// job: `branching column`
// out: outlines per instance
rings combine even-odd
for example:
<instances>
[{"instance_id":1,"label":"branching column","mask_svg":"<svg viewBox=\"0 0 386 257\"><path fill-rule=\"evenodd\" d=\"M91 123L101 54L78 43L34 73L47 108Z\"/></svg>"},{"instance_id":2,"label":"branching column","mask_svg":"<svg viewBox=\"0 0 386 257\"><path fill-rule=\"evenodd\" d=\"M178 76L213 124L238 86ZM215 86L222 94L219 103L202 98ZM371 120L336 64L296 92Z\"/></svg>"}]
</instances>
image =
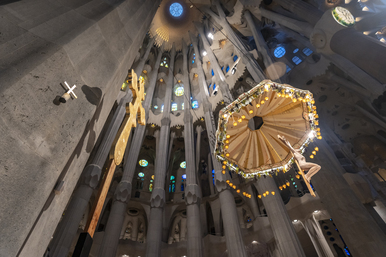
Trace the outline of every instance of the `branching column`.
<instances>
[{"instance_id":1,"label":"branching column","mask_svg":"<svg viewBox=\"0 0 386 257\"><path fill-rule=\"evenodd\" d=\"M225 76L222 71L220 66L218 63L216 56L215 56L205 35L204 29L200 23L196 23L196 27L199 32L200 33L204 48L210 61L213 71L217 79L218 85L223 96L224 100L227 104L231 102L233 97L232 96L230 91L229 86L226 82ZM201 56L201 54L198 50L198 46L197 48L196 57ZM203 79L205 80L205 76Z\"/></svg>"},{"instance_id":2,"label":"branching column","mask_svg":"<svg viewBox=\"0 0 386 257\"><path fill-rule=\"evenodd\" d=\"M163 215L163 209L165 202L165 180L168 164L168 149L170 130L170 121L171 103L172 91L174 83L174 76L175 46L173 43L173 45L170 56L169 74L167 80L164 102L164 109L161 124L159 144L157 148L157 156L155 168L155 175L154 188L152 192L150 203L151 208L150 213L150 219L148 229L146 255L148 257L156 257L161 256L162 227Z\"/></svg>"},{"instance_id":3,"label":"branching column","mask_svg":"<svg viewBox=\"0 0 386 257\"><path fill-rule=\"evenodd\" d=\"M213 167L215 171L216 187L219 194L222 215L225 226L224 226L228 256L233 257L247 257L239 223L237 222L238 218L234 197L231 191L227 187L226 180L226 176L222 174L222 169L221 165L213 155ZM203 101L205 117L205 121L207 132L209 139L210 150L212 154L214 153L215 139L215 126L212 109L211 105L208 100L208 96L209 96L204 73L202 66L201 59L198 51L197 40L191 33L190 36L196 55L196 59L200 89L203 96Z\"/></svg>"},{"instance_id":4,"label":"branching column","mask_svg":"<svg viewBox=\"0 0 386 257\"><path fill-rule=\"evenodd\" d=\"M226 34L231 42L236 48L242 57L242 61L246 66L249 72L255 81L259 82L264 80L265 76L263 72L257 62L249 52L246 48L245 44L241 41L239 37L232 28L228 22L227 18L220 4L219 0L213 0L219 15L217 15L212 11L208 7L206 10L217 23L221 25ZM201 34L202 38L206 34Z\"/></svg>"},{"instance_id":5,"label":"branching column","mask_svg":"<svg viewBox=\"0 0 386 257\"><path fill-rule=\"evenodd\" d=\"M271 80L275 80L276 81L281 82L279 73L278 73L274 64L273 57L270 55L268 47L265 40L262 35L260 29L261 28L257 28L255 23L250 12L247 9L244 13L244 17L246 18L248 25L252 33L257 47L258 52L263 56L263 61L265 66L267 70L267 72L266 72Z\"/></svg>"},{"instance_id":6,"label":"branching column","mask_svg":"<svg viewBox=\"0 0 386 257\"><path fill-rule=\"evenodd\" d=\"M183 49L183 69L184 91L184 137L185 149L186 171L186 182L185 197L187 208L187 251L190 255L188 256L197 257L203 256L202 239L200 216L200 209L199 209L201 197L201 190L197 183L197 174L195 165L194 140L194 133L192 120L193 120L191 113L190 86L188 66L188 52L186 44L183 39L182 45Z\"/></svg>"},{"instance_id":7,"label":"branching column","mask_svg":"<svg viewBox=\"0 0 386 257\"><path fill-rule=\"evenodd\" d=\"M334 255L329 245L324 236L320 226L318 222L313 215L312 217L306 220L302 225L306 231L310 238L319 257L334 257Z\"/></svg>"},{"instance_id":8,"label":"branching column","mask_svg":"<svg viewBox=\"0 0 386 257\"><path fill-rule=\"evenodd\" d=\"M366 256L379 257L383 256L386 251L386 236L379 227L342 176L344 172L342 167L331 149L324 140L319 140L317 144L320 150L315 157L315 162L321 165L322 169L312 178L312 182L320 197L334 221L353 256Z\"/></svg>"},{"instance_id":9,"label":"branching column","mask_svg":"<svg viewBox=\"0 0 386 257\"><path fill-rule=\"evenodd\" d=\"M85 168L80 179L80 186L76 189L63 218L58 227L50 246L51 252L51 256L60 257L67 257L72 242L76 235L78 228L78 226L87 207L91 196L94 190L97 186L102 173L102 169L110 150L112 144L126 113L126 103L131 100L131 94L126 94L126 96L122 98L99 148L92 162L88 165Z\"/></svg>"},{"instance_id":10,"label":"branching column","mask_svg":"<svg viewBox=\"0 0 386 257\"><path fill-rule=\"evenodd\" d=\"M118 246L120 232L124 221L127 205L131 197L132 181L141 147L145 133L146 127L138 124L135 130L130 150L125 163L122 179L117 188L114 195L114 199L105 231L99 254L100 257L115 257L116 250ZM150 78L149 85L143 106L146 112L146 121L149 116L149 112L157 80L158 70L163 52L162 46L157 57L153 71L149 75Z\"/></svg>"},{"instance_id":11,"label":"branching column","mask_svg":"<svg viewBox=\"0 0 386 257\"><path fill-rule=\"evenodd\" d=\"M263 197L262 200L267 213L270 224L277 244L282 257L291 257L295 256L300 257L305 257L305 255L292 223L286 209L277 186L273 177L268 176L259 178L255 184L260 194L262 194L268 191L269 193L267 197ZM274 195L271 193L274 192Z\"/></svg>"}]
</instances>

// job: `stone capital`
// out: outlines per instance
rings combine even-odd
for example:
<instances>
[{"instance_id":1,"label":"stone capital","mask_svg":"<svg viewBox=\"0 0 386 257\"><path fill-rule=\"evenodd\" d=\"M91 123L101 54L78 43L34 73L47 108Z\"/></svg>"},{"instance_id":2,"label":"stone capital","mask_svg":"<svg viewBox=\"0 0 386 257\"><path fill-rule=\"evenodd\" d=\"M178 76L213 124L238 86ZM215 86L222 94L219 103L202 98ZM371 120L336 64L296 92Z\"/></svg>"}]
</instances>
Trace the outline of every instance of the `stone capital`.
<instances>
[{"instance_id":1,"label":"stone capital","mask_svg":"<svg viewBox=\"0 0 386 257\"><path fill-rule=\"evenodd\" d=\"M186 186L185 191L185 201L187 205L196 204L200 204L201 198L201 191L198 185L196 184L190 184Z\"/></svg>"},{"instance_id":2,"label":"stone capital","mask_svg":"<svg viewBox=\"0 0 386 257\"><path fill-rule=\"evenodd\" d=\"M163 126L169 126L171 121L169 117L164 117L163 119L162 117L161 124Z\"/></svg>"},{"instance_id":3,"label":"stone capital","mask_svg":"<svg viewBox=\"0 0 386 257\"><path fill-rule=\"evenodd\" d=\"M114 200L119 201L124 203L128 203L131 197L131 193L132 185L130 182L121 181L115 191L114 196Z\"/></svg>"},{"instance_id":4,"label":"stone capital","mask_svg":"<svg viewBox=\"0 0 386 257\"><path fill-rule=\"evenodd\" d=\"M151 208L161 208L164 206L165 202L165 190L161 188L154 188L151 196L150 203Z\"/></svg>"},{"instance_id":5,"label":"stone capital","mask_svg":"<svg viewBox=\"0 0 386 257\"><path fill-rule=\"evenodd\" d=\"M82 184L87 185L94 189L95 189L98 184L101 174L101 167L95 164L91 164L87 165L83 173L82 178Z\"/></svg>"}]
</instances>

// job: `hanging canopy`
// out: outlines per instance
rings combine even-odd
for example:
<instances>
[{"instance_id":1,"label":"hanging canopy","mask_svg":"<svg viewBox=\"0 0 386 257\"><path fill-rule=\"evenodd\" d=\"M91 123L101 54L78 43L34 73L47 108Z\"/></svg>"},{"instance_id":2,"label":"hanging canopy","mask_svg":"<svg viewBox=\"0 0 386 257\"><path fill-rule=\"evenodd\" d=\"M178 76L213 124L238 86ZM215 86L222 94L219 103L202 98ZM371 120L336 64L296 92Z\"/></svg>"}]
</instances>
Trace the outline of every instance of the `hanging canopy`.
<instances>
[{"instance_id":1,"label":"hanging canopy","mask_svg":"<svg viewBox=\"0 0 386 257\"><path fill-rule=\"evenodd\" d=\"M310 140L315 136L320 135L317 128L318 123L315 103L311 92L294 88L289 85L275 83L269 80L264 80L259 84L248 92L243 94L228 106L221 110L219 116L218 129L216 135L216 148L215 153L218 159L222 161L230 168L247 177L258 174L267 174L288 169L291 162L292 156L287 146L280 141L277 136L280 135L285 137L295 149L303 149Z\"/></svg>"}]
</instances>

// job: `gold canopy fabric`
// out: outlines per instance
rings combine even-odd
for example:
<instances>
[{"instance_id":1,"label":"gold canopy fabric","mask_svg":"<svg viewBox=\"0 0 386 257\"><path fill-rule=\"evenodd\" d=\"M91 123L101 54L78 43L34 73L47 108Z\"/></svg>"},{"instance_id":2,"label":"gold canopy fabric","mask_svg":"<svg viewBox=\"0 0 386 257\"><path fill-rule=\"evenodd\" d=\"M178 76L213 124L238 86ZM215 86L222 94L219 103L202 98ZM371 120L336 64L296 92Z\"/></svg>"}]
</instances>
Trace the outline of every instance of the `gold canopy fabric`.
<instances>
[{"instance_id":1,"label":"gold canopy fabric","mask_svg":"<svg viewBox=\"0 0 386 257\"><path fill-rule=\"evenodd\" d=\"M240 168L244 170L253 170L259 167L265 169L275 164L280 163L288 157L291 158L288 148L278 139L277 135L283 135L296 148L300 147L304 140L308 138L307 133L310 129L309 122L302 117L307 104L300 101L293 102L291 98L278 97L276 91L270 91L264 93L250 103L253 105L248 105L241 109L239 113L235 113L229 118L227 128L227 134L230 135L227 152L229 153L229 159L237 163ZM251 130L248 126L248 122L255 116L261 117L263 121L263 125L258 130ZM256 104L262 105L257 109ZM265 104L260 104L263 99ZM252 110L252 115L248 112ZM232 125L237 122L237 126ZM266 96L269 100L265 101ZM245 119L241 118L244 114ZM237 121L242 119L241 123Z\"/></svg>"},{"instance_id":2,"label":"gold canopy fabric","mask_svg":"<svg viewBox=\"0 0 386 257\"><path fill-rule=\"evenodd\" d=\"M292 157L288 147L281 142L277 136L280 135L285 137L295 149L303 148L310 140L310 134L316 134L318 124L315 103L310 92L306 90L302 90L294 88L288 85L276 83L269 80L264 80L251 90L243 94L237 99L229 105L220 111L219 123L219 127L216 133L216 157L230 168L246 177L253 175L271 173L275 171L287 169ZM248 125L255 116L259 117L259 126Z\"/></svg>"}]
</instances>

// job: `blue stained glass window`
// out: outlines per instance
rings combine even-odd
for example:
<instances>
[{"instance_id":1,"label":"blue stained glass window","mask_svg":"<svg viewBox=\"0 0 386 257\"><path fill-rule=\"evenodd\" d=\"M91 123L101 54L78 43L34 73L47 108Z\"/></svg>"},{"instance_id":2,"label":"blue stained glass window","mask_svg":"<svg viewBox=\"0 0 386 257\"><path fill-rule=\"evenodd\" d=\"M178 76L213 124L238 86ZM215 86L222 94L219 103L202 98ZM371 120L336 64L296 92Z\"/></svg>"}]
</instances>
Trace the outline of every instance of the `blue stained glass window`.
<instances>
[{"instance_id":1,"label":"blue stained glass window","mask_svg":"<svg viewBox=\"0 0 386 257\"><path fill-rule=\"evenodd\" d=\"M138 175L140 178L144 177L146 175L142 172L139 172Z\"/></svg>"},{"instance_id":2,"label":"blue stained glass window","mask_svg":"<svg viewBox=\"0 0 386 257\"><path fill-rule=\"evenodd\" d=\"M297 53L299 50L297 47L293 52L293 53Z\"/></svg>"},{"instance_id":3,"label":"blue stained glass window","mask_svg":"<svg viewBox=\"0 0 386 257\"><path fill-rule=\"evenodd\" d=\"M182 176L182 180L183 178L185 181L186 177L186 174L183 174Z\"/></svg>"},{"instance_id":4,"label":"blue stained glass window","mask_svg":"<svg viewBox=\"0 0 386 257\"><path fill-rule=\"evenodd\" d=\"M181 104L182 110L184 110L184 103Z\"/></svg>"},{"instance_id":5,"label":"blue stained glass window","mask_svg":"<svg viewBox=\"0 0 386 257\"><path fill-rule=\"evenodd\" d=\"M192 108L195 109L199 108L198 102L199 101L195 100L193 101L192 102Z\"/></svg>"},{"instance_id":6,"label":"blue stained glass window","mask_svg":"<svg viewBox=\"0 0 386 257\"><path fill-rule=\"evenodd\" d=\"M308 48L305 48L301 51L307 56L308 56L312 54L314 52L312 50Z\"/></svg>"},{"instance_id":7,"label":"blue stained glass window","mask_svg":"<svg viewBox=\"0 0 386 257\"><path fill-rule=\"evenodd\" d=\"M287 51L283 48L285 47L280 46L278 47L274 50L274 53L275 57L280 58L284 56L286 52Z\"/></svg>"},{"instance_id":8,"label":"blue stained glass window","mask_svg":"<svg viewBox=\"0 0 386 257\"><path fill-rule=\"evenodd\" d=\"M297 65L301 63L302 61L298 56L294 56L292 59L293 62Z\"/></svg>"},{"instance_id":9,"label":"blue stained glass window","mask_svg":"<svg viewBox=\"0 0 386 257\"><path fill-rule=\"evenodd\" d=\"M175 3L171 4L171 5L169 9L170 14L174 17L179 17L181 16L183 12L183 8L181 4L179 3Z\"/></svg>"},{"instance_id":10,"label":"blue stained glass window","mask_svg":"<svg viewBox=\"0 0 386 257\"><path fill-rule=\"evenodd\" d=\"M212 174L216 173L215 172L214 168L212 171Z\"/></svg>"},{"instance_id":11,"label":"blue stained glass window","mask_svg":"<svg viewBox=\"0 0 386 257\"><path fill-rule=\"evenodd\" d=\"M226 68L226 72L229 72L230 68L228 65Z\"/></svg>"},{"instance_id":12,"label":"blue stained glass window","mask_svg":"<svg viewBox=\"0 0 386 257\"><path fill-rule=\"evenodd\" d=\"M214 76L214 72L212 68L211 72L212 76Z\"/></svg>"},{"instance_id":13,"label":"blue stained glass window","mask_svg":"<svg viewBox=\"0 0 386 257\"><path fill-rule=\"evenodd\" d=\"M224 68L224 67L225 66L221 67L221 70L225 69Z\"/></svg>"},{"instance_id":14,"label":"blue stained glass window","mask_svg":"<svg viewBox=\"0 0 386 257\"><path fill-rule=\"evenodd\" d=\"M170 180L174 180L176 178L172 175L170 178Z\"/></svg>"},{"instance_id":15,"label":"blue stained glass window","mask_svg":"<svg viewBox=\"0 0 386 257\"><path fill-rule=\"evenodd\" d=\"M143 159L139 161L139 165L143 167L149 166L148 165L148 161Z\"/></svg>"},{"instance_id":16,"label":"blue stained glass window","mask_svg":"<svg viewBox=\"0 0 386 257\"><path fill-rule=\"evenodd\" d=\"M216 84L213 84L213 92L216 88Z\"/></svg>"},{"instance_id":17,"label":"blue stained glass window","mask_svg":"<svg viewBox=\"0 0 386 257\"><path fill-rule=\"evenodd\" d=\"M164 108L164 104L162 104L161 108L161 112L163 112Z\"/></svg>"},{"instance_id":18,"label":"blue stained glass window","mask_svg":"<svg viewBox=\"0 0 386 257\"><path fill-rule=\"evenodd\" d=\"M238 58L238 56L236 55L234 55L233 59L234 63Z\"/></svg>"},{"instance_id":19,"label":"blue stained glass window","mask_svg":"<svg viewBox=\"0 0 386 257\"><path fill-rule=\"evenodd\" d=\"M181 191L184 191L184 184L182 182L181 187Z\"/></svg>"},{"instance_id":20,"label":"blue stained glass window","mask_svg":"<svg viewBox=\"0 0 386 257\"><path fill-rule=\"evenodd\" d=\"M172 184L172 192L175 192L175 184Z\"/></svg>"},{"instance_id":21,"label":"blue stained glass window","mask_svg":"<svg viewBox=\"0 0 386 257\"><path fill-rule=\"evenodd\" d=\"M184 169L186 168L186 161L184 161L180 163L180 167Z\"/></svg>"},{"instance_id":22,"label":"blue stained glass window","mask_svg":"<svg viewBox=\"0 0 386 257\"><path fill-rule=\"evenodd\" d=\"M155 104L154 109L158 109L158 105L156 105Z\"/></svg>"},{"instance_id":23,"label":"blue stained glass window","mask_svg":"<svg viewBox=\"0 0 386 257\"><path fill-rule=\"evenodd\" d=\"M286 73L289 73L287 72L291 71L291 69L287 64L286 69Z\"/></svg>"},{"instance_id":24,"label":"blue stained glass window","mask_svg":"<svg viewBox=\"0 0 386 257\"><path fill-rule=\"evenodd\" d=\"M194 64L194 62L196 61L192 60L192 64Z\"/></svg>"},{"instance_id":25,"label":"blue stained glass window","mask_svg":"<svg viewBox=\"0 0 386 257\"><path fill-rule=\"evenodd\" d=\"M178 107L177 103L172 103L172 109L170 110L175 111L179 110L178 109Z\"/></svg>"},{"instance_id":26,"label":"blue stained glass window","mask_svg":"<svg viewBox=\"0 0 386 257\"><path fill-rule=\"evenodd\" d=\"M169 192L171 192L171 185L169 185Z\"/></svg>"}]
</instances>

